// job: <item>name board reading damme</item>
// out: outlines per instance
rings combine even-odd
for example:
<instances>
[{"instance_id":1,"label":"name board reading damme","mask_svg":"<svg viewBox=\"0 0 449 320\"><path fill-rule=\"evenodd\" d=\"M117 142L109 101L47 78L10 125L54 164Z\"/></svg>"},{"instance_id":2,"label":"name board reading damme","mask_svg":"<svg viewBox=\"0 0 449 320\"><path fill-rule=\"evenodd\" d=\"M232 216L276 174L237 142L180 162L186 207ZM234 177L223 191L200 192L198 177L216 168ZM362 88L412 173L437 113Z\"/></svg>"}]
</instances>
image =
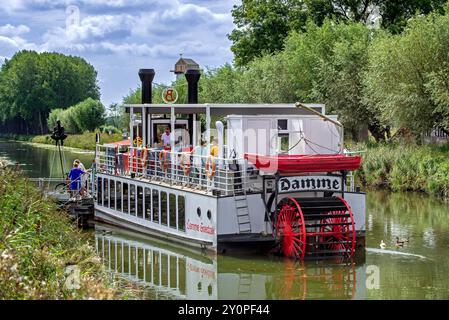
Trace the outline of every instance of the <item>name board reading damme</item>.
<instances>
[{"instance_id":1,"label":"name board reading damme","mask_svg":"<svg viewBox=\"0 0 449 320\"><path fill-rule=\"evenodd\" d=\"M342 178L333 176L297 176L293 177L284 177L279 179L278 185L278 189L281 193L285 192L302 191L341 191L342 187Z\"/></svg>"}]
</instances>

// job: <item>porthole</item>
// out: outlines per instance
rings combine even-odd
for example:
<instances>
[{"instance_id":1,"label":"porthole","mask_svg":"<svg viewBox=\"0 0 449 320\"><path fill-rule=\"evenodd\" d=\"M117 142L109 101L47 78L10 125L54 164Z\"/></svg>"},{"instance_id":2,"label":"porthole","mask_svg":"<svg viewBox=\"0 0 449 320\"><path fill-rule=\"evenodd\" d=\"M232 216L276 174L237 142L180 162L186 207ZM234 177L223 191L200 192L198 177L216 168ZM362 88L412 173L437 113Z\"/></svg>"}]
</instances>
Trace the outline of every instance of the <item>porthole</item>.
<instances>
[{"instance_id":1,"label":"porthole","mask_svg":"<svg viewBox=\"0 0 449 320\"><path fill-rule=\"evenodd\" d=\"M197 213L198 217L201 217L201 209L199 206L197 209Z\"/></svg>"},{"instance_id":2,"label":"porthole","mask_svg":"<svg viewBox=\"0 0 449 320\"><path fill-rule=\"evenodd\" d=\"M207 216L209 220L211 220L212 214L211 215L211 210L208 210L207 212Z\"/></svg>"},{"instance_id":3,"label":"porthole","mask_svg":"<svg viewBox=\"0 0 449 320\"><path fill-rule=\"evenodd\" d=\"M202 290L202 286L201 282L198 282L197 287L199 292L200 291Z\"/></svg>"}]
</instances>

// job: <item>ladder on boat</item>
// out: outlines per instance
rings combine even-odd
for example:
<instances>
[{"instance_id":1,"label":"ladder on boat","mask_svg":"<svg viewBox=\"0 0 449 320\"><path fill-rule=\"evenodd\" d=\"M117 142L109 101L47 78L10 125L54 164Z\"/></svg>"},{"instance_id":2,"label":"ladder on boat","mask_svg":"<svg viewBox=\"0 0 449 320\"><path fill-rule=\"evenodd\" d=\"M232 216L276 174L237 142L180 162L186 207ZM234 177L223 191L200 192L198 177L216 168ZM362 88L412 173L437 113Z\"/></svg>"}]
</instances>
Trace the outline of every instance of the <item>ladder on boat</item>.
<instances>
[{"instance_id":1,"label":"ladder on boat","mask_svg":"<svg viewBox=\"0 0 449 320\"><path fill-rule=\"evenodd\" d=\"M238 228L239 230L239 234L246 233L250 233L251 231L251 226L249 212L247 197L246 192L243 191L242 193L238 194L234 194L234 202L236 210Z\"/></svg>"}]
</instances>

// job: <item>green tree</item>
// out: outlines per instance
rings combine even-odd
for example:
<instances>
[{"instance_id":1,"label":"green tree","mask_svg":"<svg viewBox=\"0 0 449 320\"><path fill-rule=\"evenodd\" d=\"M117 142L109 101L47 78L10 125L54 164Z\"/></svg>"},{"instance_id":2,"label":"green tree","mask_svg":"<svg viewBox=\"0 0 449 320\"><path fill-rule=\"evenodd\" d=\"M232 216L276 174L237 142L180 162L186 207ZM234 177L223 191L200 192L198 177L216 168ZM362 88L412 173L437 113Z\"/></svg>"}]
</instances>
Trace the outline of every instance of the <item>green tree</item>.
<instances>
[{"instance_id":1,"label":"green tree","mask_svg":"<svg viewBox=\"0 0 449 320\"><path fill-rule=\"evenodd\" d=\"M431 14L427 16L415 16L402 34L394 36L386 35L377 39L370 50L369 68L365 78L365 102L380 112L383 121L396 127L410 130L416 134L423 133L437 126L449 131L449 106L448 99L449 91L448 82L449 70L448 66L449 46L449 15Z\"/></svg>"},{"instance_id":2,"label":"green tree","mask_svg":"<svg viewBox=\"0 0 449 320\"><path fill-rule=\"evenodd\" d=\"M9 60L3 64L0 73L0 122L25 121L27 132L21 132L21 128L17 128L16 133L44 133L46 129L46 120L51 110L58 108L66 108L88 98L99 99L99 90L96 79L97 75L95 69L82 58L53 53L38 53L31 51L20 51Z\"/></svg>"},{"instance_id":3,"label":"green tree","mask_svg":"<svg viewBox=\"0 0 449 320\"><path fill-rule=\"evenodd\" d=\"M284 40L292 29L298 30L304 25L307 19L303 9L304 4L302 0L243 0L241 5L233 7L232 13L236 27L228 36L233 43L231 49L235 56L235 64L241 66L247 64L255 58L263 55L273 53L282 50Z\"/></svg>"},{"instance_id":4,"label":"green tree","mask_svg":"<svg viewBox=\"0 0 449 320\"><path fill-rule=\"evenodd\" d=\"M94 100L91 98L87 98L87 99L67 109L55 109L51 112L47 121L49 130L52 130L56 123L57 119L61 120L62 125L63 125L68 133L82 133L86 131L93 131L101 126L105 124L105 109L99 100Z\"/></svg>"},{"instance_id":5,"label":"green tree","mask_svg":"<svg viewBox=\"0 0 449 320\"><path fill-rule=\"evenodd\" d=\"M284 41L292 31L304 31L308 20L319 26L323 25L326 19L338 22L358 22L369 25L374 18L381 18L381 26L393 33L400 33L405 27L409 19L417 13L427 14L435 10L441 14L444 12L443 7L446 0L406 0L402 1L390 0L242 0L242 4L234 6L232 13L234 20L235 28L228 36L233 43L231 48L235 56L235 65L240 66L245 66L257 57L281 51L284 47Z\"/></svg>"}]
</instances>

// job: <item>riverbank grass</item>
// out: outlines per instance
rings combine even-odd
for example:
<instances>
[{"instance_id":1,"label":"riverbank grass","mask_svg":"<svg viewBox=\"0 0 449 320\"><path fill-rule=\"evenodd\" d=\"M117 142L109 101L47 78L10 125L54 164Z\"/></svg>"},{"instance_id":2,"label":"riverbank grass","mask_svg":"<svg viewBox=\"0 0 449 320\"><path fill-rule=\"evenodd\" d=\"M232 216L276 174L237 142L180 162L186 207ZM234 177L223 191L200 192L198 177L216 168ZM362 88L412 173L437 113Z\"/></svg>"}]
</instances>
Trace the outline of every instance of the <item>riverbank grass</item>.
<instances>
[{"instance_id":1,"label":"riverbank grass","mask_svg":"<svg viewBox=\"0 0 449 320\"><path fill-rule=\"evenodd\" d=\"M9 169L0 169L0 299L109 299L126 298L126 293L122 292L108 275L94 249L89 243L87 236L78 231L65 212L58 210L56 204L44 198L40 191L17 172Z\"/></svg>"},{"instance_id":2,"label":"riverbank grass","mask_svg":"<svg viewBox=\"0 0 449 320\"><path fill-rule=\"evenodd\" d=\"M372 188L387 188L393 191L413 191L422 192L439 197L449 201L449 144L439 146L427 145L421 146L413 144L401 144L397 143L383 144L375 144L369 143L362 145L357 145L351 149L367 150L363 155L362 168L355 173L365 186Z\"/></svg>"}]
</instances>

